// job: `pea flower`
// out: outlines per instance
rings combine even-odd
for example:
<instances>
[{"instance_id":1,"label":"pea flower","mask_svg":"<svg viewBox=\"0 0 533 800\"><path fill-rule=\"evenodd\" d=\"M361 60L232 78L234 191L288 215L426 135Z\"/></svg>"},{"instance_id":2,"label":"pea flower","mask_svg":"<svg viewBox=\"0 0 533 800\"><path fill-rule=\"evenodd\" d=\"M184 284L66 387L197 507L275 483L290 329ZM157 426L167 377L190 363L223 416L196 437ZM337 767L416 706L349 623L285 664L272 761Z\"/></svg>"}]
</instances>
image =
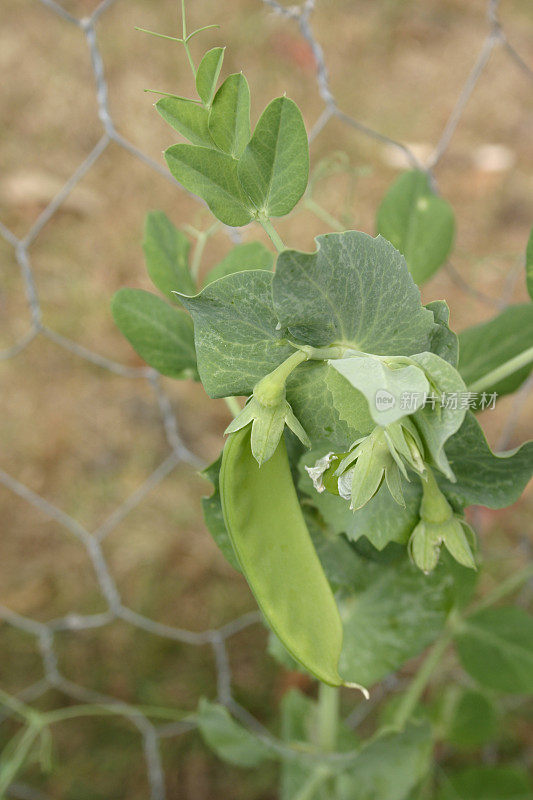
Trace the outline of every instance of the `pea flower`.
<instances>
[{"instance_id":1,"label":"pea flower","mask_svg":"<svg viewBox=\"0 0 533 800\"><path fill-rule=\"evenodd\" d=\"M377 426L368 436L360 438L353 443L348 453L336 454L332 452L317 461L313 467L305 467L319 493L326 490L350 501L350 508L355 511L363 507L377 492L384 480L394 500L401 506L405 506L401 483L401 475L409 481L406 464L420 474L424 474L423 446L414 424L406 417L385 427Z\"/></svg>"}]
</instances>

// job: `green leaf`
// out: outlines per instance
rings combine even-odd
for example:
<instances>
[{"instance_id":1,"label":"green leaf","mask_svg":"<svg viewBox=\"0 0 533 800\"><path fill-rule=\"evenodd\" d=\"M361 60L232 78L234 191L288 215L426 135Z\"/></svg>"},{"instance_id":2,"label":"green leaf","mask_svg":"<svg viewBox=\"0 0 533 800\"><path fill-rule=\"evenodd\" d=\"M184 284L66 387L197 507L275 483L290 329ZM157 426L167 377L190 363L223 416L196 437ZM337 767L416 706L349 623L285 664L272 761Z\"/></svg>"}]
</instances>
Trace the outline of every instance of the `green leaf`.
<instances>
[{"instance_id":1,"label":"green leaf","mask_svg":"<svg viewBox=\"0 0 533 800\"><path fill-rule=\"evenodd\" d=\"M467 390L458 372L447 362L432 352L426 352L413 355L411 359L422 368L432 384L433 400L414 414L413 419L420 434L429 456L429 462L435 464L449 479L453 479L453 470L450 466L444 448L445 443L456 433L463 423L467 409L461 403L440 405L442 396L449 397L453 394L457 397Z\"/></svg>"},{"instance_id":2,"label":"green leaf","mask_svg":"<svg viewBox=\"0 0 533 800\"><path fill-rule=\"evenodd\" d=\"M259 242L247 242L236 246L217 264L212 268L205 278L204 282L204 286L218 279L237 272L248 270L273 270L274 255L264 245Z\"/></svg>"},{"instance_id":3,"label":"green leaf","mask_svg":"<svg viewBox=\"0 0 533 800\"><path fill-rule=\"evenodd\" d=\"M208 112L205 108L191 100L178 97L164 97L156 102L155 107L164 120L168 123L185 138L189 140L192 144L211 148L215 147L210 135L208 127Z\"/></svg>"},{"instance_id":4,"label":"green leaf","mask_svg":"<svg viewBox=\"0 0 533 800\"><path fill-rule=\"evenodd\" d=\"M448 304L444 301L440 300L429 303L424 307L433 312L435 321L437 326L431 338L430 351L438 355L449 363L454 367L457 368L459 352L459 344L457 335L449 329L449 318L450 314Z\"/></svg>"},{"instance_id":5,"label":"green leaf","mask_svg":"<svg viewBox=\"0 0 533 800\"><path fill-rule=\"evenodd\" d=\"M460 429L446 444L446 453L456 478L456 483L439 478L439 484L449 497L462 507L473 504L483 505L490 508L502 508L512 504L519 498L533 472L533 442L528 442L514 450L496 454L491 451L481 427L472 412L468 412Z\"/></svg>"},{"instance_id":6,"label":"green leaf","mask_svg":"<svg viewBox=\"0 0 533 800\"><path fill-rule=\"evenodd\" d=\"M221 221L229 226L238 227L248 224L252 218L250 204L244 194L237 177L237 163L230 155L205 147L183 144L172 145L165 152L165 158L172 175L189 191L204 199L215 216Z\"/></svg>"},{"instance_id":7,"label":"green leaf","mask_svg":"<svg viewBox=\"0 0 533 800\"><path fill-rule=\"evenodd\" d=\"M173 225L164 212L160 211L154 211L147 214L145 222L143 246L148 273L152 281L157 288L174 302L177 302L173 291L179 291L185 294L193 294L197 291L188 267L188 259L190 244L186 236Z\"/></svg>"},{"instance_id":8,"label":"green leaf","mask_svg":"<svg viewBox=\"0 0 533 800\"><path fill-rule=\"evenodd\" d=\"M435 329L434 314L421 306L419 289L414 285L403 258L386 240L356 231L323 235L316 238L318 248L315 253L307 254L292 250L283 251L278 257L273 286L274 307L282 327L288 328L292 336L308 344L322 346L336 342L366 353L388 355L417 353L428 349Z\"/></svg>"},{"instance_id":9,"label":"green leaf","mask_svg":"<svg viewBox=\"0 0 533 800\"><path fill-rule=\"evenodd\" d=\"M470 616L463 622L456 636L456 644L461 662L465 670L482 685L499 691L518 694L533 692L533 617L518 607L499 607L485 609Z\"/></svg>"},{"instance_id":10,"label":"green leaf","mask_svg":"<svg viewBox=\"0 0 533 800\"><path fill-rule=\"evenodd\" d=\"M294 102L285 97L279 97L271 102L260 117L251 139L241 156L238 168L240 182L251 201L260 214L268 218L282 216L290 212L302 196L307 186L309 167L309 158L307 134L300 110Z\"/></svg>"},{"instance_id":11,"label":"green leaf","mask_svg":"<svg viewBox=\"0 0 533 800\"><path fill-rule=\"evenodd\" d=\"M114 295L111 306L114 319L118 327L139 355L151 366L164 375L176 378L197 377L192 321L189 315L180 309L174 308L152 293L142 290L123 288Z\"/></svg>"},{"instance_id":12,"label":"green leaf","mask_svg":"<svg viewBox=\"0 0 533 800\"><path fill-rule=\"evenodd\" d=\"M348 425L351 435L343 443L342 449L348 449L355 440L370 433L375 428L375 423L370 414L369 405L364 395L353 387L347 379L337 370L333 368L333 362L324 370L326 383L331 396L331 400L339 418Z\"/></svg>"},{"instance_id":13,"label":"green leaf","mask_svg":"<svg viewBox=\"0 0 533 800\"><path fill-rule=\"evenodd\" d=\"M198 67L196 78L196 88L198 94L205 106L210 107L214 96L223 61L225 48L219 47L215 47L205 53Z\"/></svg>"},{"instance_id":14,"label":"green leaf","mask_svg":"<svg viewBox=\"0 0 533 800\"><path fill-rule=\"evenodd\" d=\"M354 389L325 362L308 362L301 365L290 377L287 383L287 398L291 405L295 414L313 442L328 440L330 449L341 451L347 450L360 433L367 434L375 426L369 415L367 403L362 395ZM331 390L332 383L330 372L351 390L349 394L335 395L333 400ZM341 420L339 408L345 416Z\"/></svg>"},{"instance_id":15,"label":"green leaf","mask_svg":"<svg viewBox=\"0 0 533 800\"><path fill-rule=\"evenodd\" d=\"M460 356L459 361L459 370L466 384L470 385L527 349L533 339L533 303L527 303L508 307L493 319L462 331L459 335ZM485 389L486 394L496 393L502 395L513 392L519 387L532 371L533 364L528 364L503 380Z\"/></svg>"},{"instance_id":16,"label":"green leaf","mask_svg":"<svg viewBox=\"0 0 533 800\"><path fill-rule=\"evenodd\" d=\"M197 717L199 730L207 746L211 749L224 761L243 767L254 767L274 757L270 749L259 739L232 718L225 707L202 698L199 703Z\"/></svg>"},{"instance_id":17,"label":"green leaf","mask_svg":"<svg viewBox=\"0 0 533 800\"><path fill-rule=\"evenodd\" d=\"M403 394L411 392L418 403L416 407L420 407L429 388L429 383L423 371L416 366L411 365L396 369L389 367L379 359L368 356L338 359L330 361L330 366L348 381L350 385L363 394L368 404L369 413L376 424L385 427L416 410L402 404L401 399Z\"/></svg>"},{"instance_id":18,"label":"green leaf","mask_svg":"<svg viewBox=\"0 0 533 800\"><path fill-rule=\"evenodd\" d=\"M281 336L272 305L272 273L262 270L251 270L230 275L208 285L196 297L179 296L183 304L190 312L193 318L200 376L207 394L212 397L221 397L251 394L256 383L295 351Z\"/></svg>"},{"instance_id":19,"label":"green leaf","mask_svg":"<svg viewBox=\"0 0 533 800\"><path fill-rule=\"evenodd\" d=\"M238 73L228 76L215 95L209 118L209 129L212 139L220 149L235 158L239 158L251 138L250 115L250 90L246 79L242 73Z\"/></svg>"},{"instance_id":20,"label":"green leaf","mask_svg":"<svg viewBox=\"0 0 533 800\"><path fill-rule=\"evenodd\" d=\"M413 278L418 285L432 276L445 261L453 245L455 225L453 211L449 203L432 192L428 176L420 171L415 170L404 173L396 180L385 196L379 208L377 216L377 231L387 239L404 255Z\"/></svg>"},{"instance_id":21,"label":"green leaf","mask_svg":"<svg viewBox=\"0 0 533 800\"><path fill-rule=\"evenodd\" d=\"M416 656L435 640L445 623L450 601L449 592L452 581L447 571L441 567L429 577L425 575L407 560L388 566L373 564L367 565L366 587L339 602L344 635L343 646L339 663L339 671L345 680L357 682L365 681L364 685L371 686L387 675L397 670L408 660Z\"/></svg>"},{"instance_id":22,"label":"green leaf","mask_svg":"<svg viewBox=\"0 0 533 800\"><path fill-rule=\"evenodd\" d=\"M531 800L532 794L532 785L526 770L518 768L502 766L488 766L484 767L472 767L442 774L441 788L436 800Z\"/></svg>"},{"instance_id":23,"label":"green leaf","mask_svg":"<svg viewBox=\"0 0 533 800\"><path fill-rule=\"evenodd\" d=\"M354 542L365 536L377 550L382 550L391 542L406 544L419 518L419 509L422 492L420 481L412 472L410 483L401 478L402 491L406 504L405 509L395 502L386 486L382 485L375 496L362 508L354 512L350 511L348 501L324 491L319 494L314 488L311 480L304 467L313 465L317 459L325 454L324 448L317 449L304 454L301 462L299 488L309 497L335 535L344 533L348 539Z\"/></svg>"},{"instance_id":24,"label":"green leaf","mask_svg":"<svg viewBox=\"0 0 533 800\"><path fill-rule=\"evenodd\" d=\"M461 692L454 705L452 715L446 733L446 740L462 749L470 749L480 747L497 737L499 726L499 719L495 706L487 696L478 691L468 689Z\"/></svg>"},{"instance_id":25,"label":"green leaf","mask_svg":"<svg viewBox=\"0 0 533 800\"><path fill-rule=\"evenodd\" d=\"M427 773L433 744L431 730L427 724L409 724L402 732L390 731L382 731L360 749L349 771L338 777L335 796L335 800L406 800L412 796L411 792Z\"/></svg>"},{"instance_id":26,"label":"green leaf","mask_svg":"<svg viewBox=\"0 0 533 800\"><path fill-rule=\"evenodd\" d=\"M219 484L219 478L222 456L221 454L218 459L200 473L213 484L214 490L210 496L202 498L202 507L205 523L215 542L228 562L238 571L241 571L228 533L224 521L220 497Z\"/></svg>"},{"instance_id":27,"label":"green leaf","mask_svg":"<svg viewBox=\"0 0 533 800\"><path fill-rule=\"evenodd\" d=\"M525 265L526 269L526 283L529 295L533 301L533 228L532 228L526 249L526 261Z\"/></svg>"}]
</instances>

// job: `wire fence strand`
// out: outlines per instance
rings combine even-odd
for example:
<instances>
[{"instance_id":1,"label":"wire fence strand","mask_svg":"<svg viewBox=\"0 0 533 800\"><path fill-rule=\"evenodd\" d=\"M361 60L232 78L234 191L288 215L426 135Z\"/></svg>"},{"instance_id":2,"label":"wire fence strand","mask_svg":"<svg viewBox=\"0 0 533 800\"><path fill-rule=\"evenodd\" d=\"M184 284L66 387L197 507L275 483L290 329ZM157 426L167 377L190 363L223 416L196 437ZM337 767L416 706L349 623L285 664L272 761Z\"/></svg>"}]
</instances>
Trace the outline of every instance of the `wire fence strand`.
<instances>
[{"instance_id":1,"label":"wire fence strand","mask_svg":"<svg viewBox=\"0 0 533 800\"><path fill-rule=\"evenodd\" d=\"M119 620L156 636L194 646L207 646L212 649L217 673L217 699L280 753L293 758L290 748L270 735L263 726L236 702L232 694L232 674L226 646L228 639L261 620L258 612L251 612L217 629L194 632L159 622L137 612L124 604L102 548L103 541L131 512L146 500L157 486L182 463L198 468L202 460L187 448L181 438L175 412L156 372L150 368L134 368L115 362L44 325L29 249L78 184L113 142L178 187L177 183L162 165L153 161L118 132L109 108L105 65L100 51L96 24L118 0L104 0L89 17L77 18L53 0L33 0L39 2L68 25L78 28L89 50L102 135L92 150L69 178L22 238L18 238L0 220L0 235L12 248L22 276L28 311L28 329L12 346L0 352L0 360L15 359L39 336L98 368L123 378L145 382L151 388L170 452L142 484L93 531L89 531L75 519L1 469L0 484L36 509L44 519L53 520L80 542L94 571L100 592L108 607L104 612L88 615L72 613L45 623L37 621L0 606L0 618L7 624L34 637L42 659L43 677L23 690L18 698L26 703L36 700L52 687L76 702L109 705L133 724L141 735L151 800L165 800L165 778L160 755L160 740L181 735L195 727L194 721L187 720L156 725L143 713L129 704L78 685L62 674L55 649L55 635L62 631L74 632L101 628ZM317 91L324 104L322 113L309 134L313 140L336 118L363 136L398 149L412 166L424 170L433 179L433 172L449 148L470 99L495 49L500 48L529 80L533 81L533 71L510 42L498 18L499 0L490 0L487 6L487 20L474 65L459 90L456 103L429 160L424 164L408 145L394 139L341 109L332 91L324 51L314 33L312 23L316 0L306 0L300 5L285 6L275 0L257 0L265 6L265 13L273 13L296 25L311 50L315 64ZM509 303L513 283L509 283L504 301L489 296L472 286L450 264L449 274L463 292L499 310ZM517 395L499 444L503 447L508 445L533 383L530 379ZM10 786L7 796L24 800L48 800L42 792L18 781ZM0 724L14 713L5 706L1 711ZM227 230L233 241L240 241L240 232ZM367 711L355 709L354 720Z\"/></svg>"}]
</instances>

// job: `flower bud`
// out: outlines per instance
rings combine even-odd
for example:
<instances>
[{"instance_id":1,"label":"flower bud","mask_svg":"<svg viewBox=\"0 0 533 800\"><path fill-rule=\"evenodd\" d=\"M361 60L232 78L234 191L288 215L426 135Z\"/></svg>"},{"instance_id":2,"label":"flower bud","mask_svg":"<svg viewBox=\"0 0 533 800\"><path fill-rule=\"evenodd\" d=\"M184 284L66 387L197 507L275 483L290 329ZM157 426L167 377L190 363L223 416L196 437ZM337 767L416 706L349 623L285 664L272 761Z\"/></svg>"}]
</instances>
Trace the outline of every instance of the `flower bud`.
<instances>
[{"instance_id":1,"label":"flower bud","mask_svg":"<svg viewBox=\"0 0 533 800\"><path fill-rule=\"evenodd\" d=\"M438 486L431 469L428 468L426 478L422 480L423 492L420 508L420 521L411 534L408 546L410 556L413 561L426 575L436 567L439 557L441 546L444 545L454 559L464 566L476 569L475 561L471 549L467 534L475 541L475 535L466 522L454 513L450 505Z\"/></svg>"}]
</instances>

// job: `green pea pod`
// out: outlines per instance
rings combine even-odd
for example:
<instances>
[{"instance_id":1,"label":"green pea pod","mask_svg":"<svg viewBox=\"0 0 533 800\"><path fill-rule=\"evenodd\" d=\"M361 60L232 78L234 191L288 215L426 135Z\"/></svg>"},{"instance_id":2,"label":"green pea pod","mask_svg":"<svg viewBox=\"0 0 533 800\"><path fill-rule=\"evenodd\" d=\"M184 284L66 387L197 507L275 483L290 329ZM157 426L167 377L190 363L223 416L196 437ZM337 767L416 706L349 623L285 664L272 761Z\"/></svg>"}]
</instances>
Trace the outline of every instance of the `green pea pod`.
<instances>
[{"instance_id":1,"label":"green pea pod","mask_svg":"<svg viewBox=\"0 0 533 800\"><path fill-rule=\"evenodd\" d=\"M220 491L224 518L238 561L262 612L274 632L294 658L319 679L330 685L342 685L337 667L342 645L342 624L334 597L308 532L292 480L284 439L280 441L273 456L260 467L251 452L249 426L229 435L224 449L220 477Z\"/></svg>"}]
</instances>

